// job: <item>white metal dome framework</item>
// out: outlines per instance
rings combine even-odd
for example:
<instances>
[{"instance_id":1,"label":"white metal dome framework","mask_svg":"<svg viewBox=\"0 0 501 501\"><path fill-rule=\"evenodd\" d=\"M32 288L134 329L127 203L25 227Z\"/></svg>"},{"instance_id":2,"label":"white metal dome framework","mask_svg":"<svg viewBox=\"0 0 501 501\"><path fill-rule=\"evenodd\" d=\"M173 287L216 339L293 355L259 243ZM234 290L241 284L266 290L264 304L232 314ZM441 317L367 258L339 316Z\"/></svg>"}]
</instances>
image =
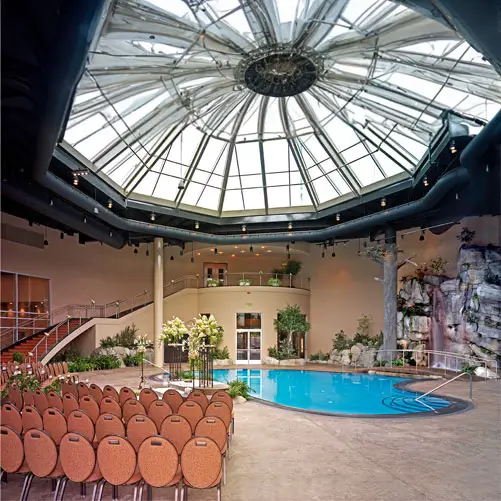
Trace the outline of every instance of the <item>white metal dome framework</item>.
<instances>
[{"instance_id":1,"label":"white metal dome framework","mask_svg":"<svg viewBox=\"0 0 501 501\"><path fill-rule=\"evenodd\" d=\"M474 119L490 120L501 104L501 81L495 70L452 29L393 2L382 0L116 0L95 42L75 99L63 144L127 197L221 216L315 211L412 176L442 121L443 111L452 110L474 130Z\"/></svg>"}]
</instances>

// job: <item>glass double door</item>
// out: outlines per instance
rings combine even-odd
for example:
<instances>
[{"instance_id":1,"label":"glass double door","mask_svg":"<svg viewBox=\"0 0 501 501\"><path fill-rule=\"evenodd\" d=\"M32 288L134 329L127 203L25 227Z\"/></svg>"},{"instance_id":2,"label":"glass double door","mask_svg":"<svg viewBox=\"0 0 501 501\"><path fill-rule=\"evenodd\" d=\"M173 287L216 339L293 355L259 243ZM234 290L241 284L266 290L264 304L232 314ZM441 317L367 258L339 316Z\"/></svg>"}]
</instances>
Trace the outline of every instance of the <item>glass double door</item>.
<instances>
[{"instance_id":1,"label":"glass double door","mask_svg":"<svg viewBox=\"0 0 501 501\"><path fill-rule=\"evenodd\" d=\"M237 329L237 355L236 364L259 364L261 361L261 341L262 333L261 329Z\"/></svg>"}]
</instances>

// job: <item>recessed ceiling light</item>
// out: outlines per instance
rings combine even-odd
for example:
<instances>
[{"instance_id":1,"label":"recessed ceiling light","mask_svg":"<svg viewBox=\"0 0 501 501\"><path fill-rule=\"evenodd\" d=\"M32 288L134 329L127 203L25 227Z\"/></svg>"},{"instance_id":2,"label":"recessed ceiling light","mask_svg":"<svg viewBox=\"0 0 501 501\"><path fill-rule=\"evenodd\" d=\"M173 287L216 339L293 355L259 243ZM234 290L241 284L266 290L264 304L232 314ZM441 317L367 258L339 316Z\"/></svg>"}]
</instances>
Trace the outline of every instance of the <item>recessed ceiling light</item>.
<instances>
[{"instance_id":1,"label":"recessed ceiling light","mask_svg":"<svg viewBox=\"0 0 501 501\"><path fill-rule=\"evenodd\" d=\"M197 252L196 255L199 256L202 254L199 252Z\"/></svg>"},{"instance_id":2,"label":"recessed ceiling light","mask_svg":"<svg viewBox=\"0 0 501 501\"><path fill-rule=\"evenodd\" d=\"M231 257L236 257L236 255L234 254L232 254Z\"/></svg>"},{"instance_id":3,"label":"recessed ceiling light","mask_svg":"<svg viewBox=\"0 0 501 501\"><path fill-rule=\"evenodd\" d=\"M239 252L244 253L245 253L245 250L242 250Z\"/></svg>"},{"instance_id":4,"label":"recessed ceiling light","mask_svg":"<svg viewBox=\"0 0 501 501\"><path fill-rule=\"evenodd\" d=\"M263 245L262 244L261 249L265 249L265 246Z\"/></svg>"},{"instance_id":5,"label":"recessed ceiling light","mask_svg":"<svg viewBox=\"0 0 501 501\"><path fill-rule=\"evenodd\" d=\"M256 253L255 256L259 257L261 254L260 253Z\"/></svg>"},{"instance_id":6,"label":"recessed ceiling light","mask_svg":"<svg viewBox=\"0 0 501 501\"><path fill-rule=\"evenodd\" d=\"M238 249L238 246L236 245L233 247L236 249Z\"/></svg>"},{"instance_id":7,"label":"recessed ceiling light","mask_svg":"<svg viewBox=\"0 0 501 501\"><path fill-rule=\"evenodd\" d=\"M242 232L246 232L247 230L246 225L242 225Z\"/></svg>"},{"instance_id":8,"label":"recessed ceiling light","mask_svg":"<svg viewBox=\"0 0 501 501\"><path fill-rule=\"evenodd\" d=\"M273 251L270 249L269 249L265 252L270 253Z\"/></svg>"},{"instance_id":9,"label":"recessed ceiling light","mask_svg":"<svg viewBox=\"0 0 501 501\"><path fill-rule=\"evenodd\" d=\"M195 226L194 226L196 230L198 230L200 226L199 222L197 222L199 221L195 222Z\"/></svg>"},{"instance_id":10,"label":"recessed ceiling light","mask_svg":"<svg viewBox=\"0 0 501 501\"><path fill-rule=\"evenodd\" d=\"M223 254L223 251L219 251L218 254L221 255Z\"/></svg>"},{"instance_id":11,"label":"recessed ceiling light","mask_svg":"<svg viewBox=\"0 0 501 501\"><path fill-rule=\"evenodd\" d=\"M291 222L289 222L288 226L288 230L292 230L293 226Z\"/></svg>"}]
</instances>

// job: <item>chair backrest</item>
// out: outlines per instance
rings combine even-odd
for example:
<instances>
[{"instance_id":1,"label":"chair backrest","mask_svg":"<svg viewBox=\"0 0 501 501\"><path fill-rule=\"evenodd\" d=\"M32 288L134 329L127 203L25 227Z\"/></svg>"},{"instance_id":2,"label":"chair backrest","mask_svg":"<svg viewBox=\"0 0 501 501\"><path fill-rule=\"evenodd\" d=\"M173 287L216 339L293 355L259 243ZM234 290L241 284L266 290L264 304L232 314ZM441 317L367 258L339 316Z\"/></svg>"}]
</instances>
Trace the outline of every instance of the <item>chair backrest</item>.
<instances>
[{"instance_id":1,"label":"chair backrest","mask_svg":"<svg viewBox=\"0 0 501 501\"><path fill-rule=\"evenodd\" d=\"M64 396L67 393L72 393L74 397L78 399L78 390L76 385L73 381L67 380L63 380L61 384L61 392Z\"/></svg>"},{"instance_id":2,"label":"chair backrest","mask_svg":"<svg viewBox=\"0 0 501 501\"><path fill-rule=\"evenodd\" d=\"M136 399L136 395L134 391L130 388L128 387L122 387L120 390L119 395L119 399L120 405L124 406L123 405L127 400L131 399L135 400Z\"/></svg>"},{"instance_id":3,"label":"chair backrest","mask_svg":"<svg viewBox=\"0 0 501 501\"><path fill-rule=\"evenodd\" d=\"M43 427L45 431L49 434L54 441L58 446L62 438L67 432L67 423L65 418L62 412L58 409L49 407L43 414Z\"/></svg>"},{"instance_id":4,"label":"chair backrest","mask_svg":"<svg viewBox=\"0 0 501 501\"><path fill-rule=\"evenodd\" d=\"M62 365L63 374L69 374L69 372L68 365L66 361L63 361L61 365Z\"/></svg>"},{"instance_id":5,"label":"chair backrest","mask_svg":"<svg viewBox=\"0 0 501 501\"><path fill-rule=\"evenodd\" d=\"M230 396L226 391L217 391L211 398L210 402L223 402L227 404L231 412L233 409L233 400Z\"/></svg>"},{"instance_id":6,"label":"chair backrest","mask_svg":"<svg viewBox=\"0 0 501 501\"><path fill-rule=\"evenodd\" d=\"M164 419L168 416L172 414L172 410L169 405L165 401L161 400L156 400L149 405L148 411L148 415L154 422L156 426L159 433L160 433L161 424Z\"/></svg>"},{"instance_id":7,"label":"chair backrest","mask_svg":"<svg viewBox=\"0 0 501 501\"><path fill-rule=\"evenodd\" d=\"M104 397L101 402L100 407L100 414L107 413L115 414L115 415L120 418L122 417L122 409L117 401L110 397Z\"/></svg>"},{"instance_id":8,"label":"chair backrest","mask_svg":"<svg viewBox=\"0 0 501 501\"><path fill-rule=\"evenodd\" d=\"M186 418L189 422L191 426L193 433L195 429L198 422L203 416L204 414L200 404L192 400L190 401L186 400L179 406L178 413Z\"/></svg>"},{"instance_id":9,"label":"chair backrest","mask_svg":"<svg viewBox=\"0 0 501 501\"><path fill-rule=\"evenodd\" d=\"M14 405L10 403L6 403L2 405L0 416L2 416L0 420L2 425L8 426L14 430L21 435L23 429L22 420L21 414L18 408Z\"/></svg>"},{"instance_id":10,"label":"chair backrest","mask_svg":"<svg viewBox=\"0 0 501 501\"><path fill-rule=\"evenodd\" d=\"M129 441L136 451L138 451L140 446L145 439L157 435L157 429L155 424L152 419L145 415L133 415L127 423L126 435Z\"/></svg>"},{"instance_id":11,"label":"chair backrest","mask_svg":"<svg viewBox=\"0 0 501 501\"><path fill-rule=\"evenodd\" d=\"M94 398L99 405L103 397L103 392L100 387L94 384L91 384L89 388L89 394L94 397Z\"/></svg>"},{"instance_id":12,"label":"chair backrest","mask_svg":"<svg viewBox=\"0 0 501 501\"><path fill-rule=\"evenodd\" d=\"M205 416L215 416L220 417L228 429L231 421L231 412L228 406L223 402L211 402L207 408L206 413L205 411Z\"/></svg>"},{"instance_id":13,"label":"chair backrest","mask_svg":"<svg viewBox=\"0 0 501 501\"><path fill-rule=\"evenodd\" d=\"M224 452L226 448L227 434L227 428L222 420L216 416L205 416L198 423L195 432L195 437L209 437L216 443L222 452Z\"/></svg>"},{"instance_id":14,"label":"chair backrest","mask_svg":"<svg viewBox=\"0 0 501 501\"><path fill-rule=\"evenodd\" d=\"M10 403L11 403L19 409L23 408L23 399L22 394L18 387L14 384L10 384L7 391L8 393L8 399Z\"/></svg>"},{"instance_id":15,"label":"chair backrest","mask_svg":"<svg viewBox=\"0 0 501 501\"><path fill-rule=\"evenodd\" d=\"M28 405L33 406L34 404L34 393L26 387L22 390L23 403L23 407Z\"/></svg>"},{"instance_id":16,"label":"chair backrest","mask_svg":"<svg viewBox=\"0 0 501 501\"><path fill-rule=\"evenodd\" d=\"M33 397L34 399L34 404L35 406L42 415L48 407L47 398L45 394L42 390L39 389L35 390Z\"/></svg>"},{"instance_id":17,"label":"chair backrest","mask_svg":"<svg viewBox=\"0 0 501 501\"><path fill-rule=\"evenodd\" d=\"M166 390L162 396L162 400L168 403L174 413L177 413L180 405L182 404L184 400L181 394L175 390Z\"/></svg>"},{"instance_id":18,"label":"chair backrest","mask_svg":"<svg viewBox=\"0 0 501 501\"><path fill-rule=\"evenodd\" d=\"M42 416L38 410L34 406L30 405L25 405L22 410L21 415L23 431L25 432L29 430L34 428L39 429L43 429L43 423Z\"/></svg>"},{"instance_id":19,"label":"chair backrest","mask_svg":"<svg viewBox=\"0 0 501 501\"><path fill-rule=\"evenodd\" d=\"M96 461L96 455L94 449L89 441L83 436L78 433L68 432L62 439L59 448L61 466L66 476L73 482L79 483L84 482L92 473L95 467Z\"/></svg>"},{"instance_id":20,"label":"chair backrest","mask_svg":"<svg viewBox=\"0 0 501 501\"><path fill-rule=\"evenodd\" d=\"M1 469L8 473L14 473L20 468L24 460L24 452L23 443L20 434L9 426L2 424L0 427L0 465Z\"/></svg>"},{"instance_id":21,"label":"chair backrest","mask_svg":"<svg viewBox=\"0 0 501 501\"><path fill-rule=\"evenodd\" d=\"M205 437L199 437L191 440L186 444L181 455L181 466L185 480L190 486L201 489L213 486L221 475L222 461L221 451L217 445L212 439Z\"/></svg>"},{"instance_id":22,"label":"chair backrest","mask_svg":"<svg viewBox=\"0 0 501 501\"><path fill-rule=\"evenodd\" d=\"M51 376L54 377L56 376L55 366L53 364L49 364L47 367L47 368L49 375L49 379Z\"/></svg>"},{"instance_id":23,"label":"chair backrest","mask_svg":"<svg viewBox=\"0 0 501 501\"><path fill-rule=\"evenodd\" d=\"M79 382L77 385L77 390L79 399L90 394L89 391L89 387L83 382Z\"/></svg>"},{"instance_id":24,"label":"chair backrest","mask_svg":"<svg viewBox=\"0 0 501 501\"><path fill-rule=\"evenodd\" d=\"M138 414L146 415L146 411L143 405L137 400L127 400L124 404L122 409L123 413L123 418L126 425L131 417Z\"/></svg>"},{"instance_id":25,"label":"chair backrest","mask_svg":"<svg viewBox=\"0 0 501 501\"><path fill-rule=\"evenodd\" d=\"M117 401L118 402L120 401L119 396L119 394L115 388L109 385L105 385L103 389L103 398L106 397L110 397Z\"/></svg>"},{"instance_id":26,"label":"chair backrest","mask_svg":"<svg viewBox=\"0 0 501 501\"><path fill-rule=\"evenodd\" d=\"M64 373L64 371L61 363L58 362L54 364L56 369L56 375L59 376L63 375Z\"/></svg>"},{"instance_id":27,"label":"chair backrest","mask_svg":"<svg viewBox=\"0 0 501 501\"><path fill-rule=\"evenodd\" d=\"M98 466L105 480L112 485L121 485L127 482L133 476L136 466L136 453L131 444L127 441L125 437L117 435L110 435L99 442L97 453Z\"/></svg>"},{"instance_id":28,"label":"chair backrest","mask_svg":"<svg viewBox=\"0 0 501 501\"><path fill-rule=\"evenodd\" d=\"M103 438L109 435L118 435L125 436L125 428L123 423L120 418L113 414L109 413L104 413L99 416L95 424L95 436L96 442L100 442Z\"/></svg>"},{"instance_id":29,"label":"chair backrest","mask_svg":"<svg viewBox=\"0 0 501 501\"><path fill-rule=\"evenodd\" d=\"M65 416L67 420L69 416L72 411L79 408L79 404L77 399L74 395L73 393L65 393L62 398L63 404L63 410L64 416Z\"/></svg>"},{"instance_id":30,"label":"chair backrest","mask_svg":"<svg viewBox=\"0 0 501 501\"><path fill-rule=\"evenodd\" d=\"M45 430L28 430L24 437L24 447L26 460L29 468L34 475L41 478L46 477L52 473L56 466L58 458L58 453L56 445L53 439Z\"/></svg>"},{"instance_id":31,"label":"chair backrest","mask_svg":"<svg viewBox=\"0 0 501 501\"><path fill-rule=\"evenodd\" d=\"M55 392L53 391L49 391L46 395L48 407L53 407L58 409L62 411L64 410L62 400L60 396Z\"/></svg>"},{"instance_id":32,"label":"chair backrest","mask_svg":"<svg viewBox=\"0 0 501 501\"><path fill-rule=\"evenodd\" d=\"M149 407L150 404L158 399L158 395L157 394L154 390L147 388L143 388L140 393L139 396L139 400L146 410L147 411Z\"/></svg>"},{"instance_id":33,"label":"chair backrest","mask_svg":"<svg viewBox=\"0 0 501 501\"><path fill-rule=\"evenodd\" d=\"M80 409L72 410L67 419L67 428L68 432L79 433L84 437L90 442L94 441L95 429L94 424L90 417L86 413Z\"/></svg>"},{"instance_id":34,"label":"chair backrest","mask_svg":"<svg viewBox=\"0 0 501 501\"><path fill-rule=\"evenodd\" d=\"M85 395L80 398L79 403L79 408L87 413L91 420L95 423L98 418L100 414L100 409L99 405L93 396L89 395Z\"/></svg>"},{"instance_id":35,"label":"chair backrest","mask_svg":"<svg viewBox=\"0 0 501 501\"><path fill-rule=\"evenodd\" d=\"M190 392L187 398L187 400L196 401L201 407L203 412L205 413L205 411L209 403L206 395L202 392L198 390L195 390Z\"/></svg>"},{"instance_id":36,"label":"chair backrest","mask_svg":"<svg viewBox=\"0 0 501 501\"><path fill-rule=\"evenodd\" d=\"M193 434L190 424L187 419L180 415L171 415L164 419L161 425L160 435L166 438L173 443L178 453L180 455L186 443L192 438Z\"/></svg>"},{"instance_id":37,"label":"chair backrest","mask_svg":"<svg viewBox=\"0 0 501 501\"><path fill-rule=\"evenodd\" d=\"M165 438L159 436L149 438L143 441L138 452L138 464L141 475L148 485L155 487L162 487L170 484L173 480L177 472L179 461L178 453L174 445Z\"/></svg>"}]
</instances>

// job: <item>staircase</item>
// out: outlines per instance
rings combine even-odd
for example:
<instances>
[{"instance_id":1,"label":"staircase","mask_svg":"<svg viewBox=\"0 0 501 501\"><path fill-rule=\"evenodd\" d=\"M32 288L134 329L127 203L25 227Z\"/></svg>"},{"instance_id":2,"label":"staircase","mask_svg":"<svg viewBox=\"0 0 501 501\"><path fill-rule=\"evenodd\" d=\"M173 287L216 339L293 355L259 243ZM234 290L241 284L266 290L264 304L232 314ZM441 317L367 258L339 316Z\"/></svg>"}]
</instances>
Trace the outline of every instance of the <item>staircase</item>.
<instances>
[{"instance_id":1,"label":"staircase","mask_svg":"<svg viewBox=\"0 0 501 501\"><path fill-rule=\"evenodd\" d=\"M427 412L431 411L435 412L450 405L450 403L443 399L435 397L424 397L424 404L416 401L414 397L402 396L397 396L395 397L385 397L382 401L383 405L399 413L405 413Z\"/></svg>"}]
</instances>

